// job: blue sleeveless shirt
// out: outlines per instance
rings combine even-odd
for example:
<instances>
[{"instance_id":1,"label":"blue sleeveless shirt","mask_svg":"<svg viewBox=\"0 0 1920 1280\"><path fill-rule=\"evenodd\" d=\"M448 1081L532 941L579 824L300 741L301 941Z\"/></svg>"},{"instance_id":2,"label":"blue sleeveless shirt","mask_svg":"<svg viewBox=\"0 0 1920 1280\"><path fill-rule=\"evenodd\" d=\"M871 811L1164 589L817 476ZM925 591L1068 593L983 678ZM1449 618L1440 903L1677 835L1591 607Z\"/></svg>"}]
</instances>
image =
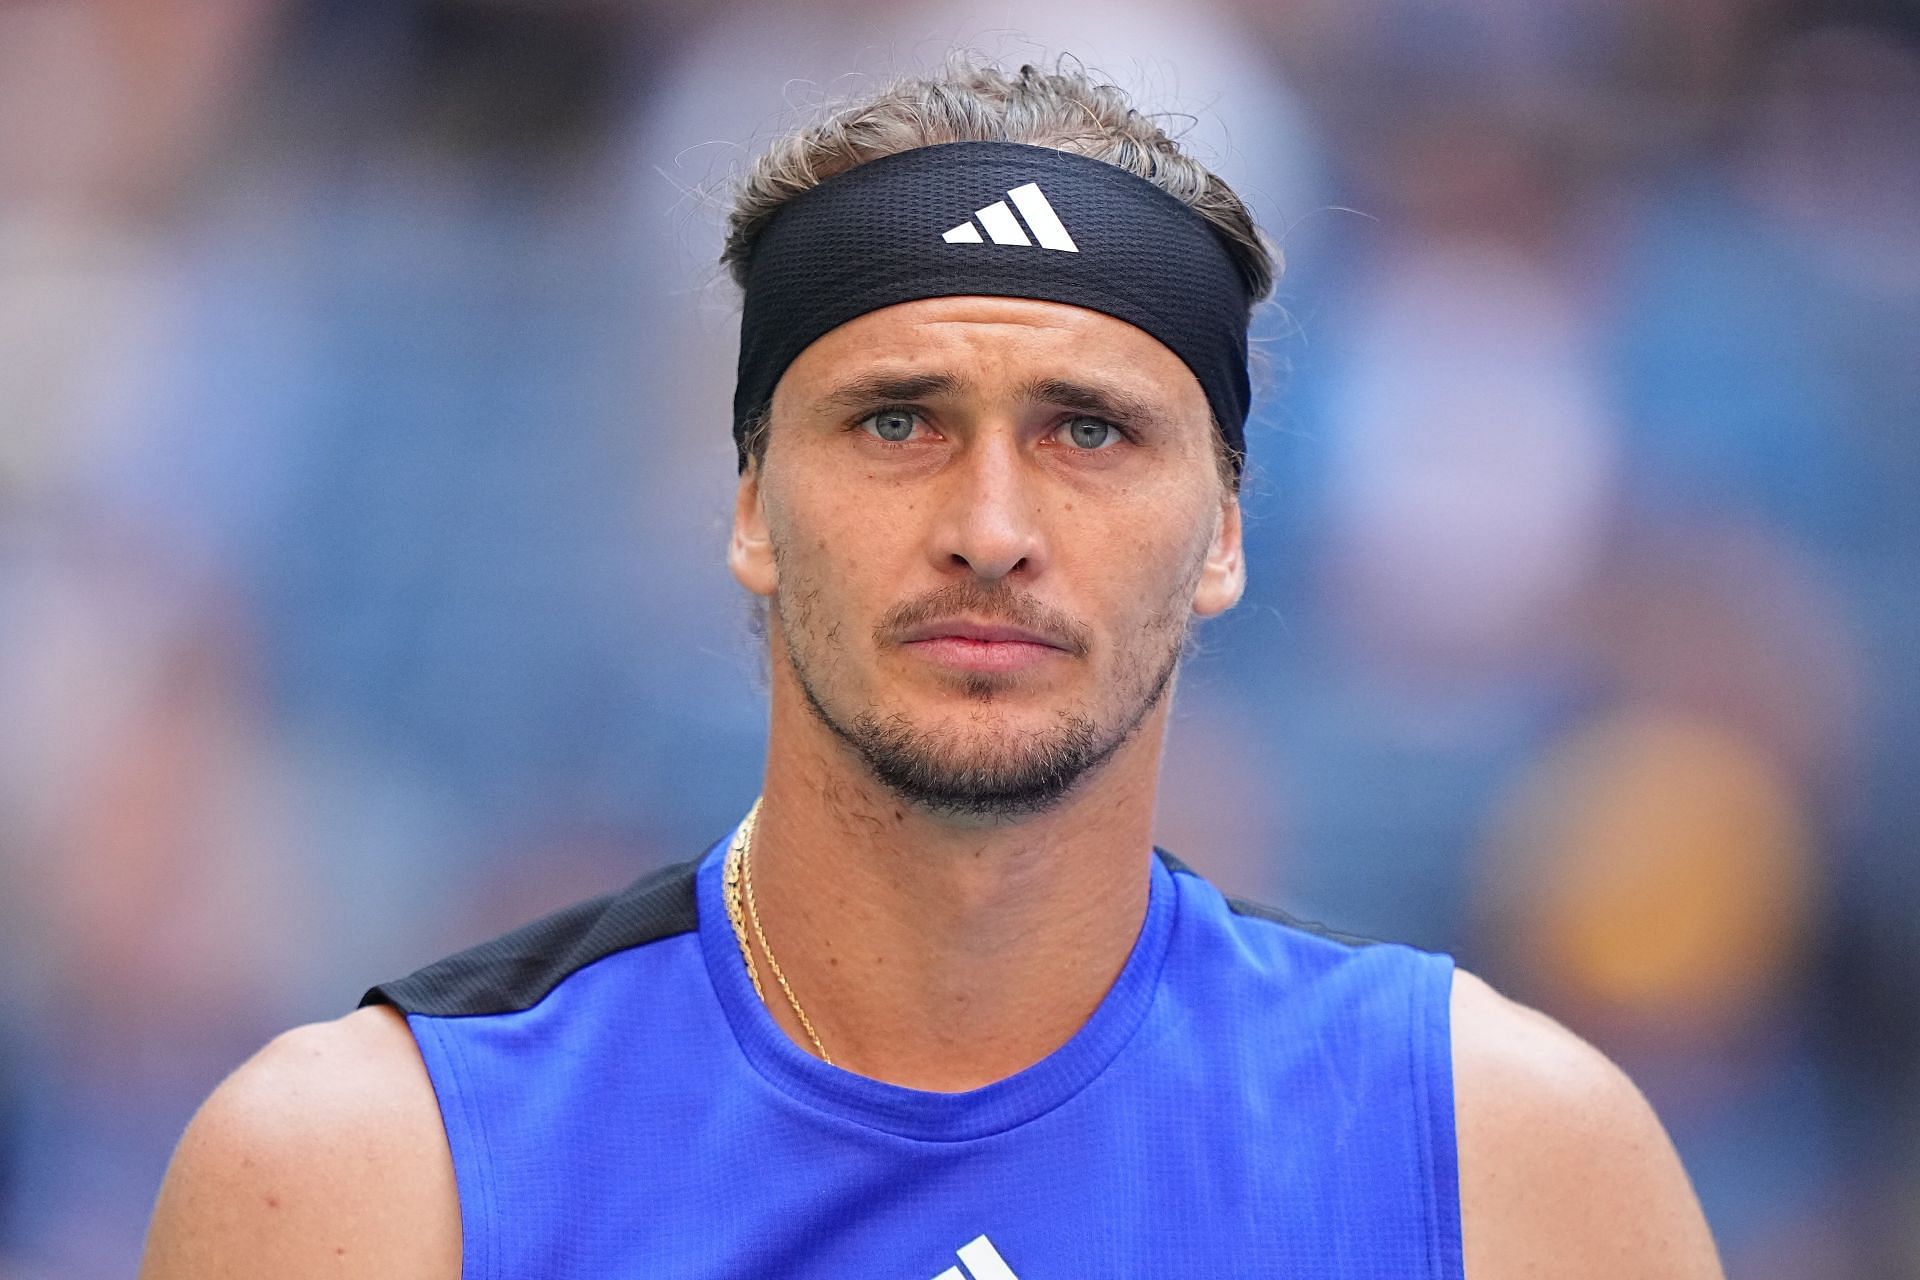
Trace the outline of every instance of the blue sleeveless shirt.
<instances>
[{"instance_id":1,"label":"blue sleeveless shirt","mask_svg":"<svg viewBox=\"0 0 1920 1280\"><path fill-rule=\"evenodd\" d=\"M1445 955L1326 937L1269 910L1231 900L1166 854L1156 856L1143 928L1117 980L1089 1020L1053 1054L1019 1073L965 1094L894 1087L829 1066L793 1044L755 995L724 909L720 879L724 839L698 860L658 871L622 892L581 904L366 993L405 1012L435 1089L453 1157L463 1233L463 1280L738 1280L1084 1280L1091 1277L1456 1280L1463 1277L1448 1018L1452 963Z\"/></svg>"}]
</instances>

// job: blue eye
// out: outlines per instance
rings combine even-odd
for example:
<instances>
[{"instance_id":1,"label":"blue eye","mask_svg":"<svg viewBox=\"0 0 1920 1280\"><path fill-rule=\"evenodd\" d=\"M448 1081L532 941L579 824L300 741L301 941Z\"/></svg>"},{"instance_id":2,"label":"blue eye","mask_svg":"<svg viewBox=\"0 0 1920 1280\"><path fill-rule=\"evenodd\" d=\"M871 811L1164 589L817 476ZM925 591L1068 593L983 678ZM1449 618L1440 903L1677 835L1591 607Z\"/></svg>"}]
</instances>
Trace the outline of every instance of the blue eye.
<instances>
[{"instance_id":1,"label":"blue eye","mask_svg":"<svg viewBox=\"0 0 1920 1280\"><path fill-rule=\"evenodd\" d=\"M884 409L871 414L863 421L880 440L896 443L904 442L912 436L915 424L915 416L911 411L902 409Z\"/></svg>"},{"instance_id":2,"label":"blue eye","mask_svg":"<svg viewBox=\"0 0 1920 1280\"><path fill-rule=\"evenodd\" d=\"M1067 436L1076 448L1091 451L1103 449L1117 442L1121 437L1119 430L1112 424L1096 418L1081 417L1073 419L1067 424Z\"/></svg>"}]
</instances>

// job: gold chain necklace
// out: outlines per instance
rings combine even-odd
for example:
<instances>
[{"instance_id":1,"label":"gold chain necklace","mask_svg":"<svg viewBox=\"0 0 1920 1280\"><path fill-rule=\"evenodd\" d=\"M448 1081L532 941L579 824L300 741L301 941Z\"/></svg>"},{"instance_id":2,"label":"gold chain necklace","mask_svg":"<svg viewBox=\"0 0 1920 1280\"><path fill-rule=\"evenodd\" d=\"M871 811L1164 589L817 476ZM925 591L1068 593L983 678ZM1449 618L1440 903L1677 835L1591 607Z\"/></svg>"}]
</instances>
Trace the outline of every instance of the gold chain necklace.
<instances>
[{"instance_id":1,"label":"gold chain necklace","mask_svg":"<svg viewBox=\"0 0 1920 1280\"><path fill-rule=\"evenodd\" d=\"M729 918L754 988L764 1004L766 998L747 933L748 924L792 1010L805 1031L819 1057L829 1065L833 1063L773 953L761 926L751 880L750 863L751 846L761 806L761 799L757 797L730 846L723 868L724 899Z\"/></svg>"}]
</instances>

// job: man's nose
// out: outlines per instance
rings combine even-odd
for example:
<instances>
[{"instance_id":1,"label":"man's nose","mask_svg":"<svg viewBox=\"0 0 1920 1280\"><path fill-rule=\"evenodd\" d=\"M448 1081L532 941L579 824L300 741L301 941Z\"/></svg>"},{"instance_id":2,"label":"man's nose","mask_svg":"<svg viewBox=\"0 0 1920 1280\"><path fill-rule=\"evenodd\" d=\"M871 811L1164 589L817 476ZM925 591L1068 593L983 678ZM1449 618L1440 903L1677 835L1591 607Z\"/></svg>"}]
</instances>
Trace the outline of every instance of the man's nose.
<instances>
[{"instance_id":1,"label":"man's nose","mask_svg":"<svg viewBox=\"0 0 1920 1280\"><path fill-rule=\"evenodd\" d=\"M1021 446L1011 431L989 431L974 437L948 467L929 551L942 571L964 566L979 578L991 580L1021 572L1030 577L1043 566L1044 556L1039 495Z\"/></svg>"}]
</instances>

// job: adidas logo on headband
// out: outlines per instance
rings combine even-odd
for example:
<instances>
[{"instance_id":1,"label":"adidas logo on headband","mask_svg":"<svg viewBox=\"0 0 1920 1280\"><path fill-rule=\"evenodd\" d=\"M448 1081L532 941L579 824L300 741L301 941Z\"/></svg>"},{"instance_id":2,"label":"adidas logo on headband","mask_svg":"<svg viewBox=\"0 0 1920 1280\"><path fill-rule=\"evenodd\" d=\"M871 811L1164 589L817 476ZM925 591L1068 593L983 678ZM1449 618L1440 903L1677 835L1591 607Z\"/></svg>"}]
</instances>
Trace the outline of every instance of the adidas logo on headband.
<instances>
[{"instance_id":1,"label":"adidas logo on headband","mask_svg":"<svg viewBox=\"0 0 1920 1280\"><path fill-rule=\"evenodd\" d=\"M1078 252L1077 247L1037 183L1030 182L1007 191L1007 195L1043 248L1068 252ZM1033 244L1006 201L996 201L974 213L992 242L1001 245L1029 245ZM984 243L980 229L969 219L943 233L943 239L950 243Z\"/></svg>"}]
</instances>

